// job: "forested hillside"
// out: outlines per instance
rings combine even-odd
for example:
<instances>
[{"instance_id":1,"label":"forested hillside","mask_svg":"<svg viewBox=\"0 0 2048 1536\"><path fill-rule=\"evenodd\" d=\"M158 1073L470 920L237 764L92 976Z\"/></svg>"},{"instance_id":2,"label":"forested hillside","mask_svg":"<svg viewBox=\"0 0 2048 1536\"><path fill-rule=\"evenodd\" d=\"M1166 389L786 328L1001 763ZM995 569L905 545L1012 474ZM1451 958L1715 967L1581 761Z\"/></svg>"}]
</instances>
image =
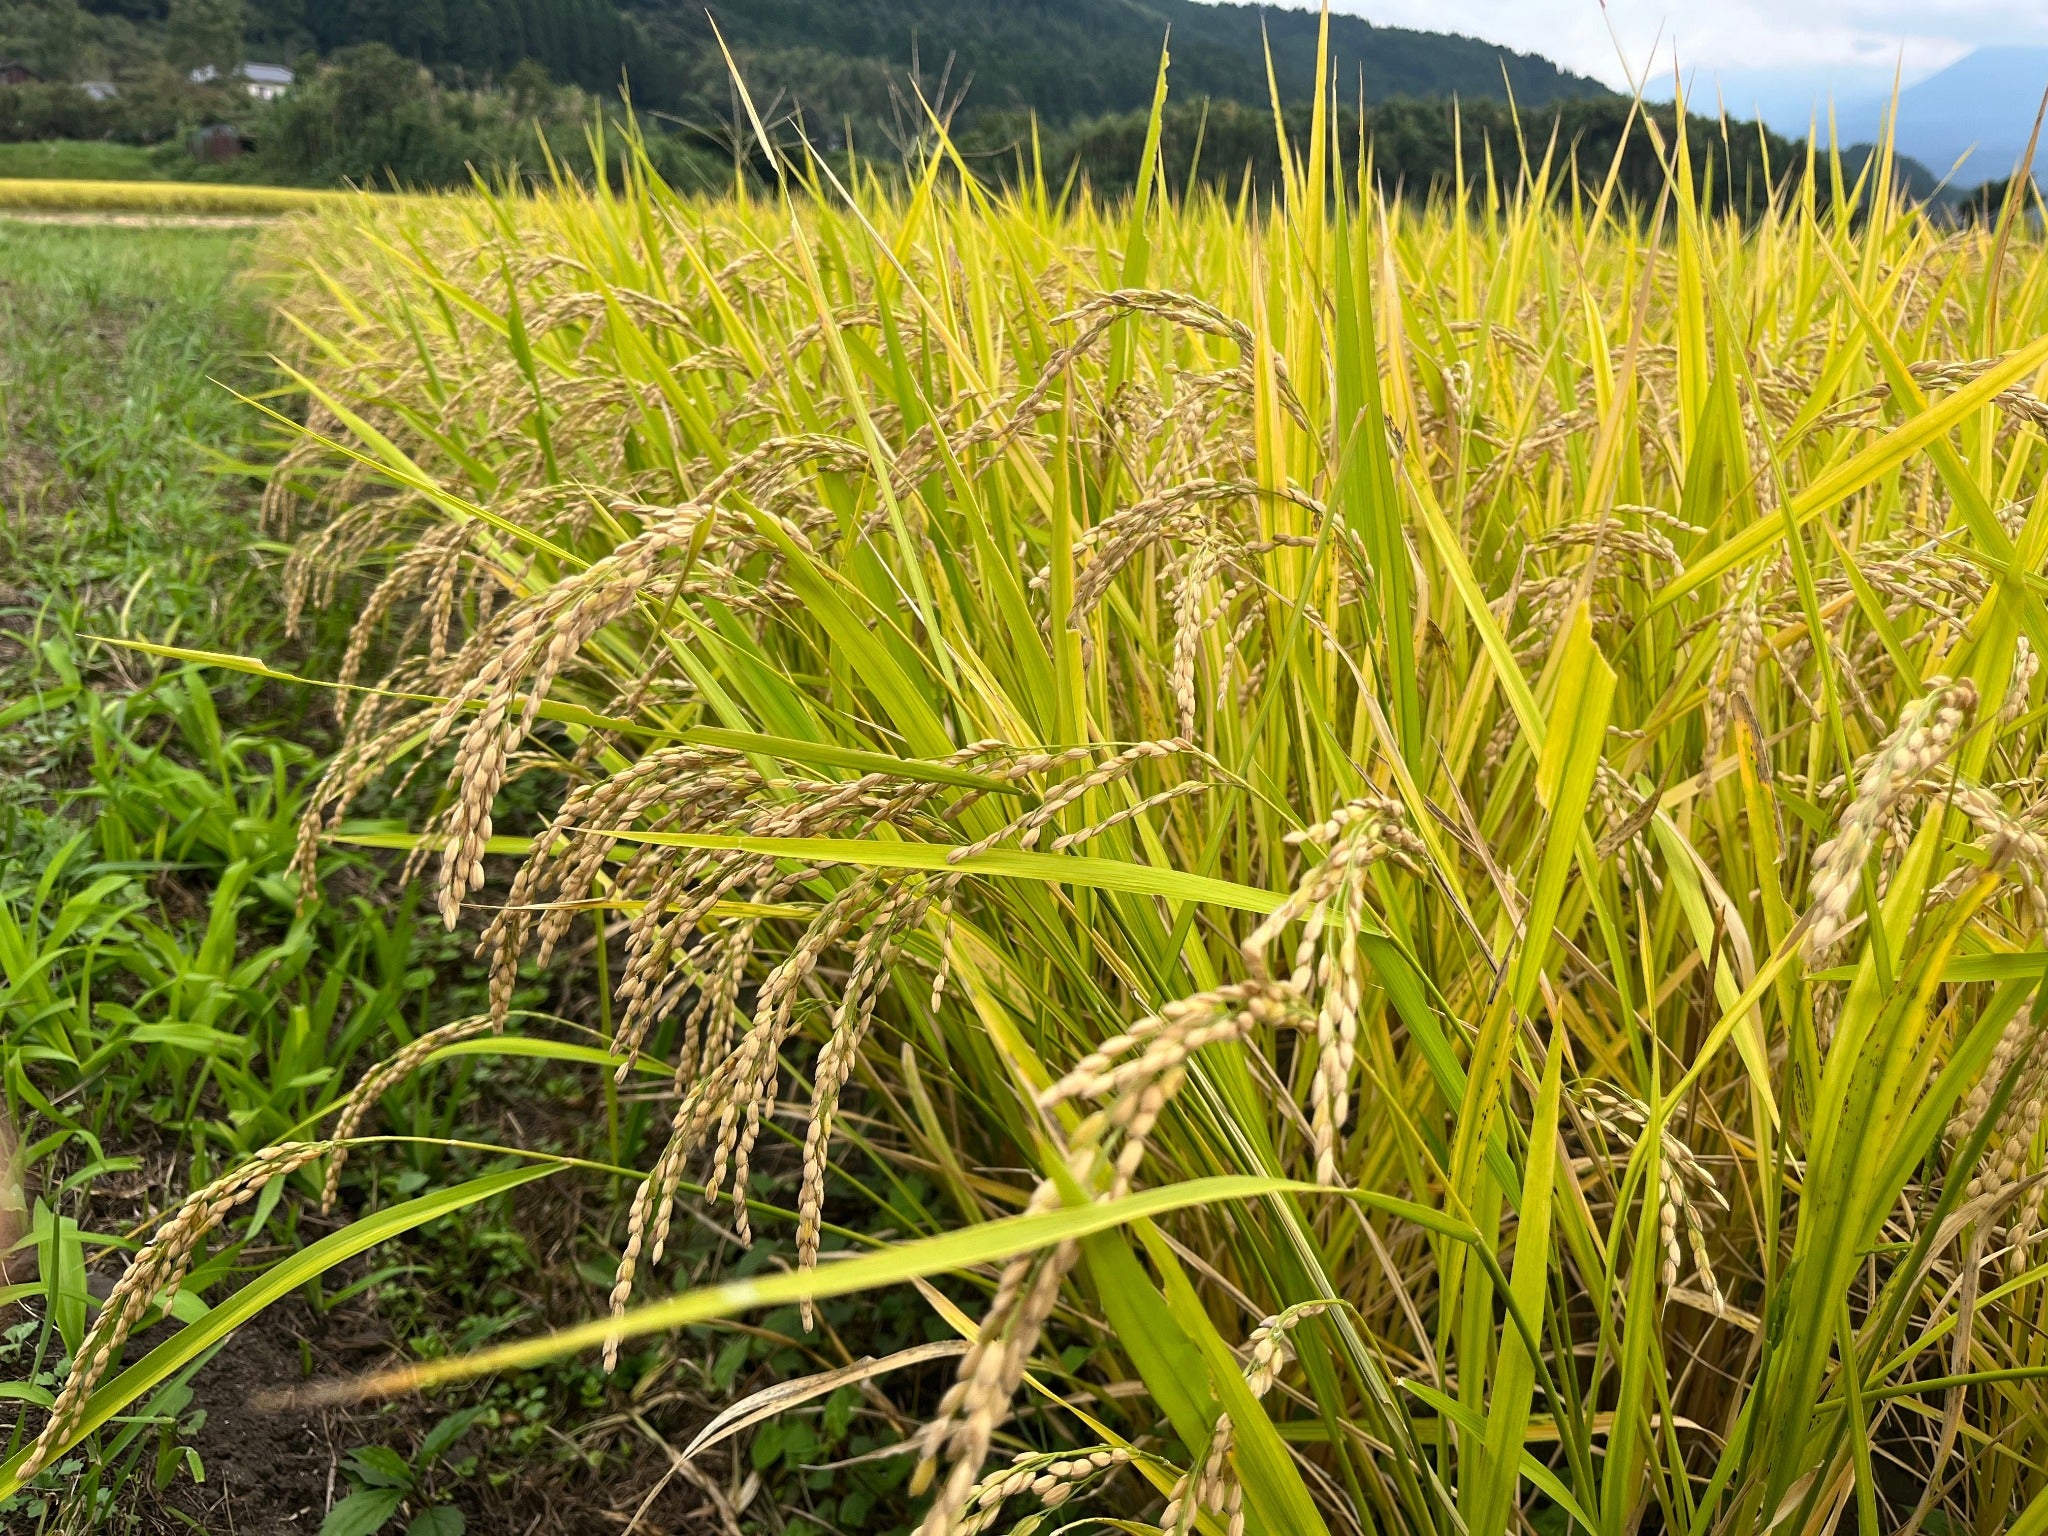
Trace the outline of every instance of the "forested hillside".
<instances>
[{"instance_id":1,"label":"forested hillside","mask_svg":"<svg viewBox=\"0 0 2048 1536\"><path fill-rule=\"evenodd\" d=\"M1161 45L1171 33L1173 90L1183 102L1207 97L1263 106L1269 99L1265 47L1270 42L1274 79L1284 100L1299 101L1312 94L1318 20L1314 11L1183 0L714 0L710 10L757 92L786 109L799 104L813 124L891 120L913 59L925 92L959 99L968 114L1025 108L1051 124L1137 109L1149 103ZM1333 77L1348 96L1361 87L1369 103L1400 97L1505 100L1510 89L1527 106L1608 93L1598 82L1563 71L1548 60L1466 37L1374 26L1350 15L1332 17ZM700 0L630 0L653 34L684 56L700 101L726 100L725 67Z\"/></svg>"},{"instance_id":2,"label":"forested hillside","mask_svg":"<svg viewBox=\"0 0 2048 1536\"><path fill-rule=\"evenodd\" d=\"M798 115L826 139L850 129L864 139L918 117L917 92L960 112L962 124L996 113L1030 112L1052 127L1139 109L1149 103L1161 45L1171 36L1174 96L1185 103L1207 98L1262 107L1268 102L1267 53L1283 100L1302 101L1312 88L1318 20L1313 10L1176 0L712 0L604 0L0 0L0 56L22 58L47 79L114 78L162 61L183 67L227 54L285 63L375 41L433 68L445 84L488 85L530 59L556 80L608 95L628 80L635 101L711 130L732 120L728 67L711 22L714 18L762 106L781 119ZM1474 38L1383 27L1340 15L1331 21L1334 76L1347 97L1506 101L1533 106L1609 93L1599 83Z\"/></svg>"}]
</instances>

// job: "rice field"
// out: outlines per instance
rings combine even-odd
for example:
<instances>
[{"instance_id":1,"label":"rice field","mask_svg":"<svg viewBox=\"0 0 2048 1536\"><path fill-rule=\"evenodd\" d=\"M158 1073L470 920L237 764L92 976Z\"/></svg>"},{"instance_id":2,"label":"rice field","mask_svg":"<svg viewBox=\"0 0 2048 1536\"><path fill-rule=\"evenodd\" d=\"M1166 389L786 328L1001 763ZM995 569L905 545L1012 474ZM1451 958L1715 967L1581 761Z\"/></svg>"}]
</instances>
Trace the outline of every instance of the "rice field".
<instances>
[{"instance_id":1,"label":"rice field","mask_svg":"<svg viewBox=\"0 0 2048 1536\"><path fill-rule=\"evenodd\" d=\"M204 182L150 181L120 181L0 176L0 215L8 211L170 215L275 215L344 204L358 194L300 188Z\"/></svg>"},{"instance_id":2,"label":"rice field","mask_svg":"<svg viewBox=\"0 0 2048 1536\"><path fill-rule=\"evenodd\" d=\"M721 1436L846 1384L958 1355L909 1440L921 1532L1033 1531L1085 1518L1174 1533L2048 1531L2048 1252L2042 1245L2048 817L2043 814L2048 266L2031 219L1949 229L1904 203L1881 156L1853 182L1825 155L1791 166L1762 218L1708 217L1682 140L1653 207L1539 144L1523 192L1404 203L1379 194L1358 147L1317 132L1273 204L1203 192L1108 202L1040 178L1000 195L963 178L941 148L907 185L796 164L779 192L686 200L645 170L605 189L330 205L270 240L302 423L266 494L294 620L351 616L333 698L342 731L299 824L302 891L326 848L404 850L492 974L484 1011L436 1024L357 1081L332 1114L176 1206L99 1312L36 1440L0 1471L8 1491L146 1390L111 1374L125 1337L221 1225L281 1175L311 1204L405 1082L495 1052L583 1061L617 1099L664 1084L652 1154L631 1171L609 1305L584 1324L315 1385L331 1401L416 1392L725 1319L914 1283L950 1342L846 1365L740 1404ZM597 1059L517 1005L521 981L576 951L596 963ZM781 1262L705 1287L669 1261L695 1211ZM758 1198L764 1167L793 1169L793 1205ZM532 1173L605 1181L534 1146ZM401 826L385 793L431 789Z\"/></svg>"}]
</instances>

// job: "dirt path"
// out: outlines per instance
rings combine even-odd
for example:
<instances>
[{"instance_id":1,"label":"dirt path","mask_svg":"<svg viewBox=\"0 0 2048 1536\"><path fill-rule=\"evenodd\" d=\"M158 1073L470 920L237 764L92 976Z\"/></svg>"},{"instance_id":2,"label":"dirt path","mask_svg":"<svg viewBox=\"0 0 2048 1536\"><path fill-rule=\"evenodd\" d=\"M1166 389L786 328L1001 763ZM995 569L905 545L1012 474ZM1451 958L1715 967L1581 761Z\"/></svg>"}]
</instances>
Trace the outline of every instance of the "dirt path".
<instances>
[{"instance_id":1,"label":"dirt path","mask_svg":"<svg viewBox=\"0 0 2048 1536\"><path fill-rule=\"evenodd\" d=\"M88 227L114 227L148 229L208 229L229 230L263 228L284 216L283 212L274 214L244 213L220 215L142 212L115 210L33 210L0 208L0 221L45 225Z\"/></svg>"}]
</instances>

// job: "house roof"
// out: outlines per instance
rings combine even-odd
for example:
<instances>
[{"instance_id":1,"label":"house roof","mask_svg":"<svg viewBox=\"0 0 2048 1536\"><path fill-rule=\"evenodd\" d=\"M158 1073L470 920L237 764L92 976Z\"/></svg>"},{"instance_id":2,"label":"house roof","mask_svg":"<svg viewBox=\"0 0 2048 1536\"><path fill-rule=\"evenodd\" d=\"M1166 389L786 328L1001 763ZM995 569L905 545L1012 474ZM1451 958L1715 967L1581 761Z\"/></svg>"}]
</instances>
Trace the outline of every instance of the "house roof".
<instances>
[{"instance_id":1,"label":"house roof","mask_svg":"<svg viewBox=\"0 0 2048 1536\"><path fill-rule=\"evenodd\" d=\"M253 84L288 86L295 81L294 71L285 66L261 63L244 63L234 71L235 77ZM189 78L193 83L204 84L219 79L219 72L215 65L205 65L190 71Z\"/></svg>"}]
</instances>

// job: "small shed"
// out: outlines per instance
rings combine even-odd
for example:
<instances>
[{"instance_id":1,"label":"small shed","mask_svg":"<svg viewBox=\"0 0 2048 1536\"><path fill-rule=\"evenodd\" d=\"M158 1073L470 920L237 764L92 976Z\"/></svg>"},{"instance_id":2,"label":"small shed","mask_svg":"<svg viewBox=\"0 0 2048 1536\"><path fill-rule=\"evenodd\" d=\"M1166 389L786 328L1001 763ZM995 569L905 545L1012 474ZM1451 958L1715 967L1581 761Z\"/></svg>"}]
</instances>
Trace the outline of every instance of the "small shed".
<instances>
[{"instance_id":1,"label":"small shed","mask_svg":"<svg viewBox=\"0 0 2048 1536\"><path fill-rule=\"evenodd\" d=\"M194 133L191 140L191 150L196 159L209 163L222 163L235 160L255 145L232 123L216 122L201 126Z\"/></svg>"},{"instance_id":2,"label":"small shed","mask_svg":"<svg viewBox=\"0 0 2048 1536\"><path fill-rule=\"evenodd\" d=\"M0 58L0 85L17 86L39 82L41 77L21 60Z\"/></svg>"}]
</instances>

